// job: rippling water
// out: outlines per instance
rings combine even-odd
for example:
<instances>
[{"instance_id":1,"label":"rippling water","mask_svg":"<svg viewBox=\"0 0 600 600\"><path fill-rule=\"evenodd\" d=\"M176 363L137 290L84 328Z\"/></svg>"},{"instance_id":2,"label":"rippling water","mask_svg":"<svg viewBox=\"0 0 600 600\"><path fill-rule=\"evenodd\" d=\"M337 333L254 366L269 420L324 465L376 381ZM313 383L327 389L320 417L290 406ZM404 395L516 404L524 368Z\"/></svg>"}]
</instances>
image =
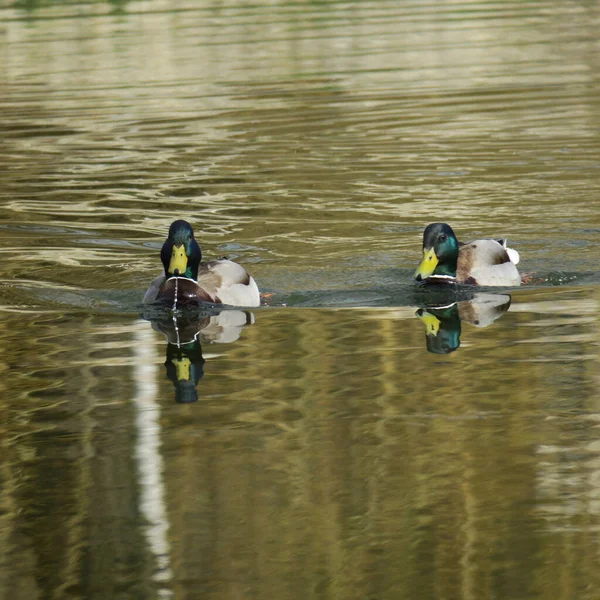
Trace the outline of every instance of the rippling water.
<instances>
[{"instance_id":1,"label":"rippling water","mask_svg":"<svg viewBox=\"0 0 600 600\"><path fill-rule=\"evenodd\" d=\"M600 186L600 10L595 2L554 1L518 2L170 2L165 1L60 3L26 0L0 5L0 167L0 371L3 409L0 535L0 589L16 598L519 598L596 598L598 587L598 370ZM207 258L225 255L247 265L265 293L265 308L177 316L141 310L141 295L159 270L158 251L173 219L190 219ZM479 236L506 236L519 252L529 284L517 290L430 292L411 283L426 223L447 220L464 241Z\"/></svg>"}]
</instances>

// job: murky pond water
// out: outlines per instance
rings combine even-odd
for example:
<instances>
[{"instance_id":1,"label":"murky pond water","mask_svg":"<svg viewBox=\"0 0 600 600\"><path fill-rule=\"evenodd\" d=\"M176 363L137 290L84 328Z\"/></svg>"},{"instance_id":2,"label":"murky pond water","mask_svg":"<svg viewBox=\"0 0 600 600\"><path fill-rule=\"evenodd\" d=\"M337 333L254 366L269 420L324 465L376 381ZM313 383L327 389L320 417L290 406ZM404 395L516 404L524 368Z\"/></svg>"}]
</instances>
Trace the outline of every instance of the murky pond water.
<instances>
[{"instance_id":1,"label":"murky pond water","mask_svg":"<svg viewBox=\"0 0 600 600\"><path fill-rule=\"evenodd\" d=\"M600 229L600 9L595 2L554 1L518 2L169 2L53 3L30 0L0 6L0 170L0 331L2 426L0 590L11 598L512 598L598 598L600 523L599 365L600 295L597 240ZM160 269L158 251L174 218L192 221L206 258L227 255L248 267L264 291L266 307L174 316L141 308L141 295ZM505 235L519 252L528 284L516 290L427 291L412 284L425 224L439 220L451 223L461 239Z\"/></svg>"}]
</instances>

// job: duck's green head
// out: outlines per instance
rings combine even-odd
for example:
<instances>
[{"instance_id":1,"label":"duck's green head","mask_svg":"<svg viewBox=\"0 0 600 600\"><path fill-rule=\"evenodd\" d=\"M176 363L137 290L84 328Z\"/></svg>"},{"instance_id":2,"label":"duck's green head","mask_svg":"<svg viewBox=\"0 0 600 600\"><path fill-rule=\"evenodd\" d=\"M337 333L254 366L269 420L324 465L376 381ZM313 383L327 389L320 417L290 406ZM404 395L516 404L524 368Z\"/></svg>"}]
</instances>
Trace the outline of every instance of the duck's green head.
<instances>
[{"instance_id":1,"label":"duck's green head","mask_svg":"<svg viewBox=\"0 0 600 600\"><path fill-rule=\"evenodd\" d=\"M436 354L448 354L454 351L460 346L461 322L457 305L453 304L451 306L439 309L433 308L421 308L416 311L416 316L421 320L425 327L426 335L426 343L427 351Z\"/></svg>"},{"instance_id":2,"label":"duck's green head","mask_svg":"<svg viewBox=\"0 0 600 600\"><path fill-rule=\"evenodd\" d=\"M180 347L171 343L167 344L167 349L165 365L167 376L173 383L175 388L175 399L177 403L190 403L198 401L198 394L196 387L199 381L204 375L204 367L205 359L203 358L201 344L197 341L195 341Z\"/></svg>"},{"instance_id":3,"label":"duck's green head","mask_svg":"<svg viewBox=\"0 0 600 600\"><path fill-rule=\"evenodd\" d=\"M426 228L423 235L423 257L414 275L417 281L423 280L433 275L456 277L457 264L459 251L459 246L455 235L451 227L444 223L433 223Z\"/></svg>"},{"instance_id":4,"label":"duck's green head","mask_svg":"<svg viewBox=\"0 0 600 600\"><path fill-rule=\"evenodd\" d=\"M194 237L193 229L187 221L181 220L177 220L171 224L169 231L168 237L163 246L161 252L161 258L167 278L175 276L185 277L197 279L199 265L202 257L201 250Z\"/></svg>"}]
</instances>

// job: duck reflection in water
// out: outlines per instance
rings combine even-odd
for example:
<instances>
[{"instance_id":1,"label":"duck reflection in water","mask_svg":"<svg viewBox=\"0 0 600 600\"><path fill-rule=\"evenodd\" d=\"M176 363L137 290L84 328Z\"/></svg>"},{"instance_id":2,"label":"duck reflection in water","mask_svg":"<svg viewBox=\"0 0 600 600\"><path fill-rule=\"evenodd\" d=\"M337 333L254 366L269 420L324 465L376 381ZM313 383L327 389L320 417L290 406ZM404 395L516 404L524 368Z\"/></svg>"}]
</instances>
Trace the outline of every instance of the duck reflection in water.
<instances>
[{"instance_id":1,"label":"duck reflection in water","mask_svg":"<svg viewBox=\"0 0 600 600\"><path fill-rule=\"evenodd\" d=\"M472 299L456 302L443 306L428 306L419 308L416 312L416 316L424 323L426 332L426 347L429 352L437 354L448 354L456 350L460 346L461 322L464 321L478 327L487 327L508 311L511 301L510 296L505 294L491 294L483 293L475 295Z\"/></svg>"},{"instance_id":2,"label":"duck reflection in water","mask_svg":"<svg viewBox=\"0 0 600 600\"><path fill-rule=\"evenodd\" d=\"M198 393L196 387L204 375L205 360L202 351L202 343L228 343L236 341L240 336L242 329L254 322L253 314L245 311L235 310L224 310L210 314L190 311L166 314L159 318L155 316L149 319L153 329L163 334L167 341L165 366L167 378L172 382L175 388L175 402L180 403L192 403L198 401Z\"/></svg>"}]
</instances>

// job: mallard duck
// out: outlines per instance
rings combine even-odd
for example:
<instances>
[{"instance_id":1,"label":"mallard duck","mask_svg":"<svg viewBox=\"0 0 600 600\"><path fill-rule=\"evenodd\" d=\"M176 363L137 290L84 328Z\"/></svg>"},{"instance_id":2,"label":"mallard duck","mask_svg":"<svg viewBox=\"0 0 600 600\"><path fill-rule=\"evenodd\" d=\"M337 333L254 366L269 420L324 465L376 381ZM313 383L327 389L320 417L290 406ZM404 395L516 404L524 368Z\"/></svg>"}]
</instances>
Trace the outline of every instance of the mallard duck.
<instances>
[{"instance_id":1,"label":"mallard duck","mask_svg":"<svg viewBox=\"0 0 600 600\"><path fill-rule=\"evenodd\" d=\"M506 246L506 240L481 239L468 243L459 243L451 227L444 223L434 223L427 226L423 235L423 258L414 275L417 281L445 281L482 286L519 286L522 281L516 266L519 261L519 254Z\"/></svg>"},{"instance_id":2,"label":"mallard duck","mask_svg":"<svg viewBox=\"0 0 600 600\"><path fill-rule=\"evenodd\" d=\"M194 237L193 229L187 221L177 220L171 224L167 239L161 248L161 260L165 271L153 281L143 299L144 304L158 301L166 303L174 307L205 302L236 306L253 307L260 306L260 294L256 282L241 265L224 258L207 262L201 262L202 256L200 247Z\"/></svg>"}]
</instances>

